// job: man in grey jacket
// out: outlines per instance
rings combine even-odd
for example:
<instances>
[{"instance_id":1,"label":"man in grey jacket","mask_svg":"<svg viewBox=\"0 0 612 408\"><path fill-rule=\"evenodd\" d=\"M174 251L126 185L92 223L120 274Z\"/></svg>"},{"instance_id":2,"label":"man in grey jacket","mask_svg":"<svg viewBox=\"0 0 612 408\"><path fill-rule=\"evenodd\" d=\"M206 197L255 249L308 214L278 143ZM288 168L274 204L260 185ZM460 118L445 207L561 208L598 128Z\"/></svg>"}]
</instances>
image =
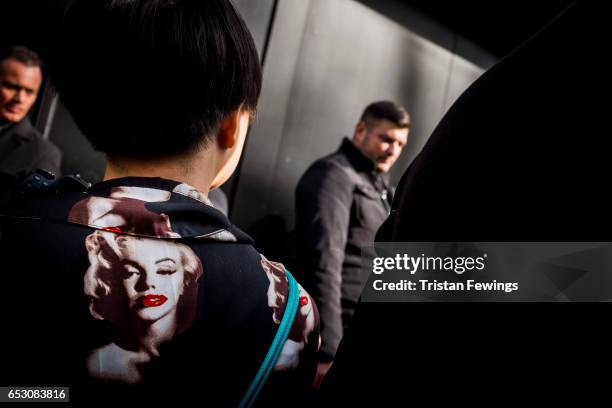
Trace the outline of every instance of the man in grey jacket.
<instances>
[{"instance_id":1,"label":"man in grey jacket","mask_svg":"<svg viewBox=\"0 0 612 408\"><path fill-rule=\"evenodd\" d=\"M360 272L361 260L361 246L374 241L375 233L389 214L392 192L386 174L396 161L407 142L410 125L410 117L405 108L393 102L382 101L373 103L367 107L355 129L352 141L345 137L338 151L318 160L308 169L299 182L296 193L296 222L300 278L316 301L320 310L322 343L315 385L316 387L331 365L338 345L350 320L364 283Z\"/></svg>"}]
</instances>

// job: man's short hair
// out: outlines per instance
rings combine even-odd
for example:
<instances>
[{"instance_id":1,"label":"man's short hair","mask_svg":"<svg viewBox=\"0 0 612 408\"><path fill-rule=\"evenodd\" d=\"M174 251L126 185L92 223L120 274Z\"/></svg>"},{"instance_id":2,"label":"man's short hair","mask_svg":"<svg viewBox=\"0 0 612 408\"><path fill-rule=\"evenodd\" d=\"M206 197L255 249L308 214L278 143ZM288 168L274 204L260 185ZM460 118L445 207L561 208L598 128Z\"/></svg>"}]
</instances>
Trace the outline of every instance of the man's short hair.
<instances>
[{"instance_id":1,"label":"man's short hair","mask_svg":"<svg viewBox=\"0 0 612 408\"><path fill-rule=\"evenodd\" d=\"M407 111L403 106L391 101L378 101L380 102L375 102L366 107L359 121L363 121L369 128L377 122L381 120L387 120L393 123L400 128L409 128L411 124L411 119Z\"/></svg>"},{"instance_id":2,"label":"man's short hair","mask_svg":"<svg viewBox=\"0 0 612 408\"><path fill-rule=\"evenodd\" d=\"M65 14L60 37L51 69L61 98L83 133L96 149L113 156L152 158L188 153L205 145L213 136L224 117L241 107L254 114L261 88L261 67L254 41L244 21L229 0L76 0Z\"/></svg>"},{"instance_id":3,"label":"man's short hair","mask_svg":"<svg viewBox=\"0 0 612 408\"><path fill-rule=\"evenodd\" d=\"M37 53L26 47L18 45L2 45L0 48L0 62L1 62L7 59L12 58L29 67L42 67L42 61Z\"/></svg>"}]
</instances>

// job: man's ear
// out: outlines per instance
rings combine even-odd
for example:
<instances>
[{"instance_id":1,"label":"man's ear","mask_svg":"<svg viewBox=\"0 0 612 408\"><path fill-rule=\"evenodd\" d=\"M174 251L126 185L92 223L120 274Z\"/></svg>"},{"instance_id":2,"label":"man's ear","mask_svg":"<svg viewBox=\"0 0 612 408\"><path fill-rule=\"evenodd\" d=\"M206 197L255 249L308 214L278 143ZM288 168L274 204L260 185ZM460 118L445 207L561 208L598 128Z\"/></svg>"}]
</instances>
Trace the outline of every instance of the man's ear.
<instances>
[{"instance_id":1,"label":"man's ear","mask_svg":"<svg viewBox=\"0 0 612 408\"><path fill-rule=\"evenodd\" d=\"M226 149L230 149L234 147L238 141L239 135L238 131L240 118L240 111L236 110L231 112L221 123L218 130L217 140L221 148Z\"/></svg>"},{"instance_id":2,"label":"man's ear","mask_svg":"<svg viewBox=\"0 0 612 408\"><path fill-rule=\"evenodd\" d=\"M356 144L360 144L363 140L368 131L367 124L363 121L361 121L356 125L353 140Z\"/></svg>"}]
</instances>

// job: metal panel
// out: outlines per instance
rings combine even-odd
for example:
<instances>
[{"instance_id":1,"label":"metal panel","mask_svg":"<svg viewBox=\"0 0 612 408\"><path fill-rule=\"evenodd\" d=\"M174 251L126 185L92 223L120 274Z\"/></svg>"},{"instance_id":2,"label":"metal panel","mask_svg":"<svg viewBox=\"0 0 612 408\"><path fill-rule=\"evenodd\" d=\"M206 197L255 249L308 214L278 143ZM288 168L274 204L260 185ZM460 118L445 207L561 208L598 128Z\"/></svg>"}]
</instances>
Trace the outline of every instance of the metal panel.
<instances>
[{"instance_id":1,"label":"metal panel","mask_svg":"<svg viewBox=\"0 0 612 408\"><path fill-rule=\"evenodd\" d=\"M262 55L268 29L272 15L273 6L276 0L234 0L235 5L240 12L247 23L250 30L253 36L260 55Z\"/></svg>"},{"instance_id":2,"label":"metal panel","mask_svg":"<svg viewBox=\"0 0 612 408\"><path fill-rule=\"evenodd\" d=\"M462 58L454 54L446 91L444 104L440 115L443 116L465 89L481 75L483 71L481 68Z\"/></svg>"},{"instance_id":3,"label":"metal panel","mask_svg":"<svg viewBox=\"0 0 612 408\"><path fill-rule=\"evenodd\" d=\"M269 47L267 51L267 62L264 71L264 84L258 110L257 122L250 131L244 151L243 161L235 201L232 210L232 219L240 219L238 225L247 225L268 213L268 202L265 198L270 195L280 148L285 132L288 109L295 100L291 94L300 54L302 41L310 4L310 0L283 0L279 1Z\"/></svg>"}]
</instances>

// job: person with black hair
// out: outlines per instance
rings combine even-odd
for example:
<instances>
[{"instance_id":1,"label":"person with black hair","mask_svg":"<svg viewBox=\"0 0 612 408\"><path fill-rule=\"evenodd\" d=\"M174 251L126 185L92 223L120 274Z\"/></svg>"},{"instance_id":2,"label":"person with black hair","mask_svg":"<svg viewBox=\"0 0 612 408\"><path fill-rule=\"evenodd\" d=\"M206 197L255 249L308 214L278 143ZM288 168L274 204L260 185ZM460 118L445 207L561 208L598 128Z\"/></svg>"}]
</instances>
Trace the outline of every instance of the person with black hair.
<instances>
[{"instance_id":1,"label":"person with black hair","mask_svg":"<svg viewBox=\"0 0 612 408\"><path fill-rule=\"evenodd\" d=\"M41 59L35 52L25 47L15 45L0 47L0 177L4 178L17 175L21 171L28 173L38 168L42 168L55 174L59 174L60 169L61 153L55 145L43 138L40 132L33 127L28 115L36 100L43 80ZM0 192L4 187L0 186Z\"/></svg>"},{"instance_id":2,"label":"person with black hair","mask_svg":"<svg viewBox=\"0 0 612 408\"><path fill-rule=\"evenodd\" d=\"M365 243L374 241L375 233L388 215L393 193L386 174L398 158L407 141L411 123L409 115L404 107L391 101L381 101L370 104L364 111L355 129L352 141L345 138L337 152L316 161L306 172L299 181L296 192L296 229L298 240L297 246L300 277L309 292L313 294L321 314L321 329L322 341L315 387L319 384L332 362L339 343L350 320L364 283L360 274L361 260L361 246Z\"/></svg>"},{"instance_id":3,"label":"person with black hair","mask_svg":"<svg viewBox=\"0 0 612 408\"><path fill-rule=\"evenodd\" d=\"M128 399L143 403L210 401L248 406L259 396L269 405L285 404L284 394L296 398L309 390L315 374L318 343L318 315L315 303L282 266L268 261L254 249L252 240L209 203L208 192L225 182L237 166L250 122L254 116L261 87L261 68L254 42L243 20L229 0L103 0L76 0L65 14L60 36L49 62L60 97L93 147L105 153L108 159L104 181L88 188L63 187L13 195L0 213L0 251L6 270L15 271L5 283L16 291L0 299L1 307L17 310L0 355L3 365L0 384L69 385L71 401ZM29 287L26 298L18 289ZM272 266L275 271L273 282L269 277ZM26 323L37 318L38 325Z\"/></svg>"}]
</instances>

